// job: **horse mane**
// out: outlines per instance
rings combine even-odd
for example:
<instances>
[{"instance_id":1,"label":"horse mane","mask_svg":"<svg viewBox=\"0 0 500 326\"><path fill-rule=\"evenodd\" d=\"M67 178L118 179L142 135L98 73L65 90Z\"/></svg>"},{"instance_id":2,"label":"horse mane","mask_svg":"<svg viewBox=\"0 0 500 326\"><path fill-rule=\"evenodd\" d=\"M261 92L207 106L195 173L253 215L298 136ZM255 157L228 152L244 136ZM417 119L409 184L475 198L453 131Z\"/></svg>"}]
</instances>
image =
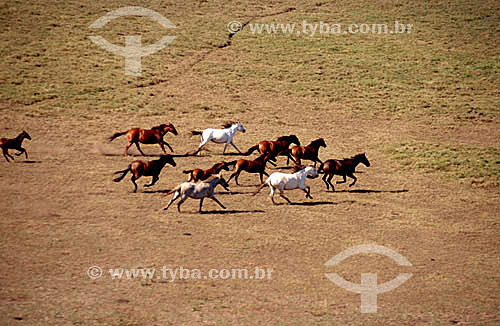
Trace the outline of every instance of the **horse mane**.
<instances>
[{"instance_id":1,"label":"horse mane","mask_svg":"<svg viewBox=\"0 0 500 326\"><path fill-rule=\"evenodd\" d=\"M312 141L311 142L309 145L310 146L315 144L321 141L325 142L324 141L324 140L323 138L320 138L316 139Z\"/></svg>"},{"instance_id":2,"label":"horse mane","mask_svg":"<svg viewBox=\"0 0 500 326\"><path fill-rule=\"evenodd\" d=\"M233 125L237 123L238 122L231 121L227 121L227 122L223 124L224 129L225 128L229 128Z\"/></svg>"},{"instance_id":3,"label":"horse mane","mask_svg":"<svg viewBox=\"0 0 500 326\"><path fill-rule=\"evenodd\" d=\"M167 125L165 124L161 124L157 126L154 126L150 129L153 130L161 130Z\"/></svg>"},{"instance_id":4,"label":"horse mane","mask_svg":"<svg viewBox=\"0 0 500 326\"><path fill-rule=\"evenodd\" d=\"M289 136L280 136L282 137L278 137L277 140L278 141L285 141L289 139L291 137Z\"/></svg>"}]
</instances>

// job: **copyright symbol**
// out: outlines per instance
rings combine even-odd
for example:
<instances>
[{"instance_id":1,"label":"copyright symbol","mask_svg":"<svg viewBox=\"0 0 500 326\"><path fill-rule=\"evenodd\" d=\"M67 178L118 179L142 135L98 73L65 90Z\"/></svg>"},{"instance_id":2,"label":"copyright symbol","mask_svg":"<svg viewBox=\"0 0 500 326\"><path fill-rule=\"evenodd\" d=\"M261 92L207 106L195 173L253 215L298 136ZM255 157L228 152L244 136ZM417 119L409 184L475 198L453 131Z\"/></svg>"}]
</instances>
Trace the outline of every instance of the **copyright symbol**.
<instances>
[{"instance_id":1,"label":"copyright symbol","mask_svg":"<svg viewBox=\"0 0 500 326\"><path fill-rule=\"evenodd\" d=\"M242 23L238 21L232 21L227 24L227 30L231 33L237 33L241 31L242 29Z\"/></svg>"},{"instance_id":2,"label":"copyright symbol","mask_svg":"<svg viewBox=\"0 0 500 326\"><path fill-rule=\"evenodd\" d=\"M102 270L100 267L96 266L90 266L87 271L87 275L92 279L97 279L101 277L102 275Z\"/></svg>"}]
</instances>

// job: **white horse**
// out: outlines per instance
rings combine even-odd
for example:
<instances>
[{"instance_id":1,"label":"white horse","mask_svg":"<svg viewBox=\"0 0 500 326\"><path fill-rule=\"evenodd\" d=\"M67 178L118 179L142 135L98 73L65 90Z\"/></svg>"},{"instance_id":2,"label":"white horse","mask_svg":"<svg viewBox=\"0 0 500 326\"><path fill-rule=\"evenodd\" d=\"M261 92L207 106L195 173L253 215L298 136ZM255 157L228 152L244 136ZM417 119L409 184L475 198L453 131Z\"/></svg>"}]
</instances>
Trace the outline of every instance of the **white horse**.
<instances>
[{"instance_id":1,"label":"white horse","mask_svg":"<svg viewBox=\"0 0 500 326\"><path fill-rule=\"evenodd\" d=\"M284 196L284 190L301 189L306 193L306 198L312 199L312 196L310 194L310 187L305 185L306 178L310 176L315 179L318 175L317 170L310 166L308 166L303 169L297 172L292 174L277 172L273 173L261 184L257 190L253 195L255 195L260 192L262 188L268 185L270 189L270 196L272 201L276 206L276 202L274 200L274 193L277 188L280 192L280 197L284 198L290 205L292 203L288 198Z\"/></svg>"},{"instance_id":2,"label":"white horse","mask_svg":"<svg viewBox=\"0 0 500 326\"><path fill-rule=\"evenodd\" d=\"M167 195L175 193L172 198L164 209L166 211L177 198L182 197L177 205L179 213L180 211L180 205L188 198L200 199L199 213L203 212L202 211L202 206L204 198L208 197L212 199L224 209L226 208L223 204L216 199L214 195L214 190L217 185L220 184L227 190L229 191L228 186L229 186L223 177L219 174L208 182L201 182L197 183L189 182L185 182L179 185L169 192L168 191Z\"/></svg>"},{"instance_id":3,"label":"white horse","mask_svg":"<svg viewBox=\"0 0 500 326\"><path fill-rule=\"evenodd\" d=\"M246 132L246 131L242 124L238 122L239 123L228 124L224 125L225 129L215 129L209 128L202 131L192 131L192 135L201 135L201 142L197 149L193 155L196 155L200 151L202 147L210 141L217 143L226 143L224 149L223 153L224 155L228 145L231 144L240 154L241 152L232 141L237 131Z\"/></svg>"}]
</instances>

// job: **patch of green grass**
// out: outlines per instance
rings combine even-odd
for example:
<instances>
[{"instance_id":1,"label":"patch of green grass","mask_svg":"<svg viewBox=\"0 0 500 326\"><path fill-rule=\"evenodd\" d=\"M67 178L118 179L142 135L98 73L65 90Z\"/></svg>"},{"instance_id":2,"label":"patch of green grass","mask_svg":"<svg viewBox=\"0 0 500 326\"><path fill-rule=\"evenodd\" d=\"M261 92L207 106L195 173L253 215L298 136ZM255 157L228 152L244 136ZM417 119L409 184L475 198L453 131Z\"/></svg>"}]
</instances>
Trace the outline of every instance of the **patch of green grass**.
<instances>
[{"instance_id":1,"label":"patch of green grass","mask_svg":"<svg viewBox=\"0 0 500 326\"><path fill-rule=\"evenodd\" d=\"M410 142L392 144L385 147L385 151L391 154L394 159L403 166L409 169L418 170L424 173L437 173L448 179L462 180L466 180L484 185L492 185L496 186L500 185L500 149L491 147L482 149L473 147L457 146L452 147L437 143L423 142Z\"/></svg>"}]
</instances>

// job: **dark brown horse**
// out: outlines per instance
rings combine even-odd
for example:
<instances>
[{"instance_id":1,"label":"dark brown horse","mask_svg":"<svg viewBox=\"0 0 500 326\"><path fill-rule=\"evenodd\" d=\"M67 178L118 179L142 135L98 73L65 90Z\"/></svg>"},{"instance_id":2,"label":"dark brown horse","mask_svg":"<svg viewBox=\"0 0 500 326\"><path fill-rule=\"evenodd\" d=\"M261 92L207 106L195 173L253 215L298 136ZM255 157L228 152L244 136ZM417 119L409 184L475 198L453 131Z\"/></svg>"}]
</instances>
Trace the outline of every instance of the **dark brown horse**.
<instances>
[{"instance_id":1,"label":"dark brown horse","mask_svg":"<svg viewBox=\"0 0 500 326\"><path fill-rule=\"evenodd\" d=\"M191 170L185 170L182 172L186 174L190 174L190 175L188 182L192 182L203 181L207 179L211 176L215 174L217 174L222 170L230 171L229 170L229 164L223 161L213 165L210 169L203 170L198 168Z\"/></svg>"},{"instance_id":2,"label":"dark brown horse","mask_svg":"<svg viewBox=\"0 0 500 326\"><path fill-rule=\"evenodd\" d=\"M261 154L270 153L274 158L281 155L288 156L288 151L290 144L300 145L300 142L296 135L290 135L288 136L283 136L279 137L276 141L269 141L265 140L260 142L256 145L249 148L243 155L249 155L257 149Z\"/></svg>"},{"instance_id":3,"label":"dark brown horse","mask_svg":"<svg viewBox=\"0 0 500 326\"><path fill-rule=\"evenodd\" d=\"M131 181L134 185L134 192L138 191L137 190L137 185L135 181L139 179L142 176L152 176L152 180L150 184L146 184L145 187L149 187L154 185L159 179L159 175L165 164L169 164L175 167L176 164L171 155L162 155L159 159L145 162L140 160L136 160L130 163L127 169L114 172L114 174L122 173L122 175L112 180L116 182L120 182L125 176L128 172L132 173Z\"/></svg>"},{"instance_id":4,"label":"dark brown horse","mask_svg":"<svg viewBox=\"0 0 500 326\"><path fill-rule=\"evenodd\" d=\"M343 176L343 181L337 181L336 184L345 183L346 181L346 176L348 176L354 180L349 186L351 187L356 183L357 179L353 174L355 173L355 169L358 164L363 163L366 167L370 167L370 163L365 154L365 153L355 155L351 158L341 160L337 160L331 159L326 161L320 166L319 171L324 171L324 175L322 179L325 183L328 191L330 185L332 187L332 191L335 191L334 185L330 182L334 175L338 175Z\"/></svg>"},{"instance_id":5,"label":"dark brown horse","mask_svg":"<svg viewBox=\"0 0 500 326\"><path fill-rule=\"evenodd\" d=\"M322 147L327 147L325 142L323 138L318 138L310 143L309 145L305 146L296 146L292 147L288 156L289 159L293 157L297 165L301 165L301 160L303 159L310 160L314 162L314 166L315 168L318 161L321 163L323 162L318 158L319 148ZM290 162L287 160L287 164Z\"/></svg>"},{"instance_id":6,"label":"dark brown horse","mask_svg":"<svg viewBox=\"0 0 500 326\"><path fill-rule=\"evenodd\" d=\"M173 124L169 123L153 127L150 129L133 128L126 131L114 133L108 140L111 141L118 137L126 134L128 138L128 143L125 150L125 156L129 155L128 154L128 150L132 144L135 144L140 153L145 156L140 147L138 143L149 144L154 144L158 143L161 147L162 151L166 154L166 151L163 145L167 145L169 149L173 152L172 147L168 143L163 140L164 135L169 131L176 135L178 134Z\"/></svg>"},{"instance_id":7,"label":"dark brown horse","mask_svg":"<svg viewBox=\"0 0 500 326\"><path fill-rule=\"evenodd\" d=\"M235 165L234 171L231 175L227 182L229 182L234 177L237 185L239 185L238 178L241 172L244 171L251 173L259 173L261 184L263 181L263 175L269 176L265 170L267 161L277 161L270 153L264 153L254 160L249 160L241 159L227 163L231 165Z\"/></svg>"},{"instance_id":8,"label":"dark brown horse","mask_svg":"<svg viewBox=\"0 0 500 326\"><path fill-rule=\"evenodd\" d=\"M16 138L1 138L0 141L0 147L7 162L9 162L8 156L9 157L13 160L15 158L8 153L8 149L14 149L20 152L14 154L17 156L21 155L23 152L25 155L26 160L28 157L27 151L22 147L22 143L25 138L31 140L30 136L26 131L22 131Z\"/></svg>"}]
</instances>

